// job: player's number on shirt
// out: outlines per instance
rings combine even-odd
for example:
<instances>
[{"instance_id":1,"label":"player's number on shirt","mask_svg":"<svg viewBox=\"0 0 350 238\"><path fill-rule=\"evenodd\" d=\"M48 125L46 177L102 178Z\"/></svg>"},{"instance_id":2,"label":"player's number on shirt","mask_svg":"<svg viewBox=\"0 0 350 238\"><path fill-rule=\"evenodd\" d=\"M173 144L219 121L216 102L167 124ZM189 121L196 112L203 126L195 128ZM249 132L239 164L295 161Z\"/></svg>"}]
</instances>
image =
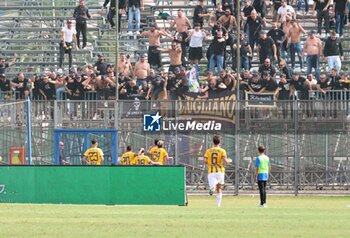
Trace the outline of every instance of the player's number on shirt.
<instances>
[{"instance_id":1,"label":"player's number on shirt","mask_svg":"<svg viewBox=\"0 0 350 238\"><path fill-rule=\"evenodd\" d=\"M216 165L218 160L218 153L212 153L211 159L212 161L211 160L212 165Z\"/></svg>"},{"instance_id":2,"label":"player's number on shirt","mask_svg":"<svg viewBox=\"0 0 350 238\"><path fill-rule=\"evenodd\" d=\"M98 160L98 153L96 152L89 152L89 157L88 155L91 164L96 164Z\"/></svg>"},{"instance_id":3,"label":"player's number on shirt","mask_svg":"<svg viewBox=\"0 0 350 238\"><path fill-rule=\"evenodd\" d=\"M128 157L124 157L124 164L125 164L129 165L130 163L130 158Z\"/></svg>"}]
</instances>

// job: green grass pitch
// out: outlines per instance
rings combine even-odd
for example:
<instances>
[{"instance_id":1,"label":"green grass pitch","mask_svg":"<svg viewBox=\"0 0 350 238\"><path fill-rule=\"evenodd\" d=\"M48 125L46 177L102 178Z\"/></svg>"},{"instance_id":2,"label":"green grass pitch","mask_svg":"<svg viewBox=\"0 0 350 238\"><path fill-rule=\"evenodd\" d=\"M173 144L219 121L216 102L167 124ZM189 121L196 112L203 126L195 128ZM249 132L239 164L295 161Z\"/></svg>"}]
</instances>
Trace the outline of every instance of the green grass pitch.
<instances>
[{"instance_id":1,"label":"green grass pitch","mask_svg":"<svg viewBox=\"0 0 350 238\"><path fill-rule=\"evenodd\" d=\"M275 237L310 237L314 238L327 237L335 238L344 237L350 238L350 197L278 197L274 196L268 197L268 208L256 208L259 197L243 196L236 197L232 196L224 196L221 209L216 207L216 197L202 196L189 196L189 207L167 206L108 206L98 205L94 206L76 205L41 205L19 204L0 204L0 237L110 237L222 237L262 237L266 238Z\"/></svg>"}]
</instances>

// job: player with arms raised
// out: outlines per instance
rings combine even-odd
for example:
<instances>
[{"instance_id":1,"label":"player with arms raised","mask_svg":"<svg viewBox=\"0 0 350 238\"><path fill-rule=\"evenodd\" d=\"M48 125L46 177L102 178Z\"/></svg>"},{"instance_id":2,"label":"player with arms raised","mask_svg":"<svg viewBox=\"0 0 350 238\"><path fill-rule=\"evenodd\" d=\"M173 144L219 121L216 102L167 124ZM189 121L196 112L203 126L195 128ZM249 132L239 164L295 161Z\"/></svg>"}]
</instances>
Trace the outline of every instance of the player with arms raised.
<instances>
[{"instance_id":1,"label":"player with arms raised","mask_svg":"<svg viewBox=\"0 0 350 238\"><path fill-rule=\"evenodd\" d=\"M104 159L104 155L102 150L99 148L98 147L98 143L96 139L92 139L91 143L92 145L92 147L87 150L84 154L83 159L82 157L82 162L89 165L101 165Z\"/></svg>"},{"instance_id":2,"label":"player with arms raised","mask_svg":"<svg viewBox=\"0 0 350 238\"><path fill-rule=\"evenodd\" d=\"M145 155L145 150L144 148L140 148L138 154L139 155L135 157L134 162L135 165L148 165L150 164L155 165L159 165L159 162L153 162L149 157Z\"/></svg>"},{"instance_id":3,"label":"player with arms raised","mask_svg":"<svg viewBox=\"0 0 350 238\"><path fill-rule=\"evenodd\" d=\"M222 148L220 146L220 138L217 134L213 138L213 140L214 146L206 150L204 157L204 163L207 164L208 168L208 178L210 189L209 194L212 195L215 189L217 193L217 206L219 207L221 206L222 196L222 187L224 184L225 169L223 165L223 162L228 163L232 162L232 160L227 158L226 151Z\"/></svg>"},{"instance_id":4,"label":"player with arms raised","mask_svg":"<svg viewBox=\"0 0 350 238\"><path fill-rule=\"evenodd\" d=\"M129 144L127 147L127 152L125 152L122 156L120 163L122 165L133 165L134 163L134 151L133 153L132 148Z\"/></svg>"}]
</instances>

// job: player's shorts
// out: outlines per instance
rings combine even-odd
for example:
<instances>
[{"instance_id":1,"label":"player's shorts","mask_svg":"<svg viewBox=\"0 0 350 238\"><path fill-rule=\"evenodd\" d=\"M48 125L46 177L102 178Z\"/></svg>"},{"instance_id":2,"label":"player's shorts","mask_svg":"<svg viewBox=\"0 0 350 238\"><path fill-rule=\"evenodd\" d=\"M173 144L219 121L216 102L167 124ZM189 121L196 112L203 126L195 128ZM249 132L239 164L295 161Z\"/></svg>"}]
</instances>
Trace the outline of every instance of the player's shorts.
<instances>
[{"instance_id":1,"label":"player's shorts","mask_svg":"<svg viewBox=\"0 0 350 238\"><path fill-rule=\"evenodd\" d=\"M215 172L217 173L212 173L208 174L208 179L210 188L214 188L217 184L222 184L223 186L224 182L225 174L222 172Z\"/></svg>"}]
</instances>

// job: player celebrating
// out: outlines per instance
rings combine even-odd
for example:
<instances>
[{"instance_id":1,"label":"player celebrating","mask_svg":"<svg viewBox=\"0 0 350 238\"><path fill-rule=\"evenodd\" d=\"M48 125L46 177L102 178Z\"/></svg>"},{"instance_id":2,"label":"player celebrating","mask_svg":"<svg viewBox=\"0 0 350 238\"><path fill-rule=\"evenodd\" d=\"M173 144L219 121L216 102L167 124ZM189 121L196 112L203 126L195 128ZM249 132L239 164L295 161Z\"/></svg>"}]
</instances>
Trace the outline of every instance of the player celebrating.
<instances>
[{"instance_id":1,"label":"player celebrating","mask_svg":"<svg viewBox=\"0 0 350 238\"><path fill-rule=\"evenodd\" d=\"M154 145L149 147L148 152L148 153L151 157L153 159L156 153L157 148L158 148L157 144L158 144L159 139L155 139L154 141Z\"/></svg>"},{"instance_id":2,"label":"player celebrating","mask_svg":"<svg viewBox=\"0 0 350 238\"><path fill-rule=\"evenodd\" d=\"M103 155L104 155L102 150L99 148L98 147L98 143L96 139L92 139L91 143L92 145L92 147L87 150L84 154L83 159L82 157L82 162L89 165L101 165L104 159ZM85 159L87 158L88 160Z\"/></svg>"},{"instance_id":3,"label":"player celebrating","mask_svg":"<svg viewBox=\"0 0 350 238\"><path fill-rule=\"evenodd\" d=\"M258 149L259 155L256 159L256 164L255 162L256 168L256 181L258 184L260 195L260 203L259 207L266 207L266 184L268 180L268 176L270 169L270 164L269 157L264 154L265 152L265 147L263 146L259 146Z\"/></svg>"},{"instance_id":4,"label":"player celebrating","mask_svg":"<svg viewBox=\"0 0 350 238\"><path fill-rule=\"evenodd\" d=\"M138 154L139 155L135 157L134 162L135 165L148 165L150 164L155 165L159 165L159 162L153 162L149 157L145 155L145 150L144 148L140 148Z\"/></svg>"},{"instance_id":5,"label":"player celebrating","mask_svg":"<svg viewBox=\"0 0 350 238\"><path fill-rule=\"evenodd\" d=\"M206 150L204 157L204 163L207 164L208 168L208 179L210 188L209 193L212 196L215 189L217 193L217 206L219 207L221 206L222 196L222 187L224 183L225 167L224 169L223 162L228 163L232 162L232 160L227 158L226 151L220 147L220 138L217 134L213 137L213 141L214 145L212 148Z\"/></svg>"},{"instance_id":6,"label":"player celebrating","mask_svg":"<svg viewBox=\"0 0 350 238\"><path fill-rule=\"evenodd\" d=\"M161 140L160 139L157 143L157 146L154 148L152 148L153 153L152 154L152 160L156 162L159 162L159 165L163 165L168 159L168 155L166 150L163 148L164 142Z\"/></svg>"},{"instance_id":7,"label":"player celebrating","mask_svg":"<svg viewBox=\"0 0 350 238\"><path fill-rule=\"evenodd\" d=\"M130 145L128 145L127 148L127 152L125 152L122 156L120 163L122 165L133 165L134 163L134 154Z\"/></svg>"}]
</instances>

